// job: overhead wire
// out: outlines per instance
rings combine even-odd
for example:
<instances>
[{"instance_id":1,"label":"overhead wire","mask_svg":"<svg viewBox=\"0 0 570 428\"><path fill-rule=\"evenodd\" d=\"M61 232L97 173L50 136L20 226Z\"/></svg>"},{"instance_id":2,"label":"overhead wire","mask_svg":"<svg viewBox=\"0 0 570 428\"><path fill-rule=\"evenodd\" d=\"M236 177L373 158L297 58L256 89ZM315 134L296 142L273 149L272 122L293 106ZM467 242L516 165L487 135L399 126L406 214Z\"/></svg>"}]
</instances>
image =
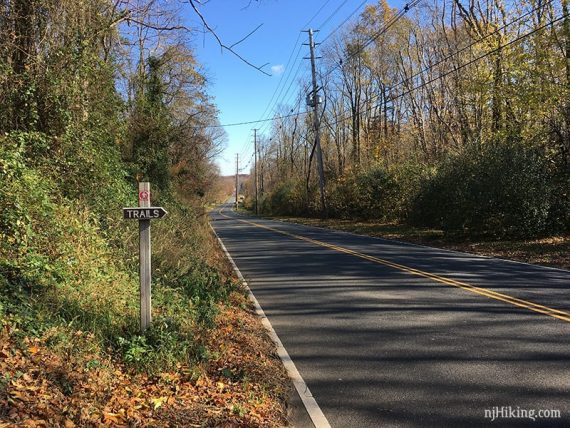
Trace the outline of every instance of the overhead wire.
<instances>
[{"instance_id":1,"label":"overhead wire","mask_svg":"<svg viewBox=\"0 0 570 428\"><path fill-rule=\"evenodd\" d=\"M518 17L498 28L494 31L485 35L465 46L449 54L443 58L415 73L409 77L391 86L390 90L405 83L419 76L425 72L429 71L437 66L462 53L485 40L499 33L514 24L533 14L535 12L546 7L555 0L548 0L547 2L543 3L524 14Z\"/></svg>"},{"instance_id":2,"label":"overhead wire","mask_svg":"<svg viewBox=\"0 0 570 428\"><path fill-rule=\"evenodd\" d=\"M451 74L471 65L503 49L523 40L540 31L559 22L564 19L570 16L570 12L562 15L557 18L550 21L541 26L519 36L505 44L484 53L472 59L465 63L460 65L416 86L397 95L390 98L390 103L428 85L444 78ZM339 118L335 116L336 121L329 123L332 125L337 124L342 121L350 119L352 115ZM370 111L381 106L377 104L365 110ZM422 69L422 73L430 71L433 67ZM405 80L400 82L393 86L404 84L408 79L403 79ZM463 51L461 50L455 52L455 55ZM482 41L483 38L478 40L478 42ZM471 46L475 44L476 43L472 43Z\"/></svg>"},{"instance_id":3,"label":"overhead wire","mask_svg":"<svg viewBox=\"0 0 570 428\"><path fill-rule=\"evenodd\" d=\"M309 21L302 26L302 28L306 28L320 13L330 2L332 0L327 0L309 20Z\"/></svg>"},{"instance_id":4,"label":"overhead wire","mask_svg":"<svg viewBox=\"0 0 570 428\"><path fill-rule=\"evenodd\" d=\"M263 118L269 109L278 91L281 86L281 83L285 81L284 86L288 80L290 74L290 70L289 66L295 52L295 48L301 36L300 32L295 42L294 43L294 47L285 66L288 71L288 73L282 75L276 88L271 97L269 102L261 116ZM297 61L302 45L299 45L296 56L293 66ZM285 75L288 77L284 80Z\"/></svg>"},{"instance_id":5,"label":"overhead wire","mask_svg":"<svg viewBox=\"0 0 570 428\"><path fill-rule=\"evenodd\" d=\"M509 42L489 51L453 69L439 75L413 88L402 93L395 97L392 97L391 101L398 99L418 89L420 89L430 84L447 76L452 73L462 69L478 61L518 42L562 20L568 17L570 14L567 13L555 19L554 19L543 25L519 36Z\"/></svg>"},{"instance_id":6,"label":"overhead wire","mask_svg":"<svg viewBox=\"0 0 570 428\"><path fill-rule=\"evenodd\" d=\"M354 9L352 13L328 34L325 38L321 40L321 43L323 43L327 40L336 32L346 24L368 1L369 0L364 0Z\"/></svg>"},{"instance_id":7,"label":"overhead wire","mask_svg":"<svg viewBox=\"0 0 570 428\"><path fill-rule=\"evenodd\" d=\"M546 7L555 0L548 0L548 1L537 6L526 13L518 17L498 28L494 31L485 35L463 47L449 54L440 60L422 69L410 76L388 87L387 89L391 90L408 82L433 69L437 66L443 63L462 53L485 40L497 34L514 24L531 15L535 12ZM368 99L359 106L361 107L365 104L369 104L372 100ZM378 99L381 95L377 95L371 98L373 100ZM372 107L377 109L378 106Z\"/></svg>"},{"instance_id":8,"label":"overhead wire","mask_svg":"<svg viewBox=\"0 0 570 428\"><path fill-rule=\"evenodd\" d=\"M414 7L419 4L423 0L414 0L410 2L405 4L403 8L402 8L377 32L372 36L367 39L358 49L348 55L338 63L334 65L322 75L324 78L328 77L334 70L342 66L342 63L347 61L356 55L360 54L373 42L383 35L404 16Z\"/></svg>"},{"instance_id":9,"label":"overhead wire","mask_svg":"<svg viewBox=\"0 0 570 428\"><path fill-rule=\"evenodd\" d=\"M270 100L261 116L259 121L251 121L244 123L234 124L230 124L230 126L234 126L257 123L265 123L273 119L264 118L268 111L270 111L277 105L285 87L290 80L291 80L282 98L288 97L287 96L291 87L295 81L295 78L298 74L302 64L300 61L295 73L291 74L299 57L302 46L302 44L298 47L292 67L288 67L295 51L295 47L299 41L301 35L300 31L285 67L288 70L286 74L282 75L276 88L272 95ZM326 0L321 6L303 26L303 28L309 25L322 11L332 0ZM277 100L275 98L277 94Z\"/></svg>"},{"instance_id":10,"label":"overhead wire","mask_svg":"<svg viewBox=\"0 0 570 428\"><path fill-rule=\"evenodd\" d=\"M317 27L320 28L324 28L329 21L330 23L330 21L348 1L349 0L343 0L339 6L326 18L324 22L323 22Z\"/></svg>"},{"instance_id":11,"label":"overhead wire","mask_svg":"<svg viewBox=\"0 0 570 428\"><path fill-rule=\"evenodd\" d=\"M555 0L549 0L513 20L494 31L478 39L450 54L433 64L417 72L413 75L389 87L391 89L402 85L408 81L413 79L426 72L430 71L437 66L462 53L468 49L503 30L509 26L525 18L538 10L547 6ZM305 114L309 112L307 111L297 113L277 116L258 120L224 124L204 126L195 128L215 128L239 126L253 124L269 122L275 119L285 118L294 116L298 114ZM567 17L565 15L550 22L539 28L533 30L532 34ZM492 51L460 67L463 68L480 59L495 52ZM379 37L387 28L385 26L381 31L377 33L375 38ZM506 45L502 46L503 48L519 40L519 37L510 42ZM456 70L455 68L444 75L447 75ZM413 4L417 4L422 0L416 0ZM408 3L408 10L413 6ZM531 34L525 33L526 37Z\"/></svg>"},{"instance_id":12,"label":"overhead wire","mask_svg":"<svg viewBox=\"0 0 570 428\"><path fill-rule=\"evenodd\" d=\"M281 95L285 86L283 86L275 102L272 107L273 108L279 104L279 99L284 105L290 99L293 94L289 95L289 92L295 82L295 77L297 77L303 62L299 62L299 66L298 66L289 83L289 85L282 97ZM346 4L349 0L343 0L337 8L320 24L319 28L324 27ZM360 4L358 8L353 11L343 22L347 22L362 6L367 1L365 0ZM305 25L307 27L318 14L317 12L309 21ZM324 6L331 1L327 1L319 10L319 12L323 10ZM263 127L264 130L269 125L269 121L268 120ZM289 81L289 77L285 82L285 85ZM268 108L266 108L263 115L267 112ZM338 26L334 31L338 30Z\"/></svg>"},{"instance_id":13,"label":"overhead wire","mask_svg":"<svg viewBox=\"0 0 570 428\"><path fill-rule=\"evenodd\" d=\"M269 103L261 117L260 122L263 121L264 125L262 126L262 130L266 129L270 121L274 118L266 118L267 120L262 119L266 113L281 103L279 102L286 103L292 95L288 95L295 81L295 79L298 75L302 65L300 61L295 73L289 73L288 77L284 80L284 84L278 92L279 84L278 86L273 94ZM343 0L337 8L323 21L319 27L324 27L341 9L349 0ZM308 26L331 0L327 0L317 12L304 26ZM344 25L367 1L363 1L359 5L343 22L341 25ZM303 45L300 45L293 66L290 70L293 69L299 56L300 49ZM338 31L339 25L333 31L333 32ZM289 83L286 90L284 89L288 81ZM289 117L287 116L278 116L275 118L285 117ZM300 37L298 37L295 43L297 43ZM279 94L276 97L275 94Z\"/></svg>"}]
</instances>

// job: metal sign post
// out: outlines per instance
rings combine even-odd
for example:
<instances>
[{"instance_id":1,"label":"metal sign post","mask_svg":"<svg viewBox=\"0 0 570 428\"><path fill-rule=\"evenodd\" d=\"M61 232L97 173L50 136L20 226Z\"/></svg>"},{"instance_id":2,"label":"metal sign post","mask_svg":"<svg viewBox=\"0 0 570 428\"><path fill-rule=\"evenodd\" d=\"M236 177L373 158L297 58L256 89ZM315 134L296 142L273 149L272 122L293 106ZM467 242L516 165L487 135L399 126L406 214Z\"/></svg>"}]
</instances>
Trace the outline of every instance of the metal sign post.
<instances>
[{"instance_id":1,"label":"metal sign post","mask_svg":"<svg viewBox=\"0 0 570 428\"><path fill-rule=\"evenodd\" d=\"M152 324L151 305L151 237L150 220L156 218L161 218L168 213L161 207L151 207L150 200L150 183L146 182L139 182L139 207L123 208L123 213L124 219L139 221L139 261L140 265L139 269L140 283L140 319L141 331L143 332Z\"/></svg>"}]
</instances>

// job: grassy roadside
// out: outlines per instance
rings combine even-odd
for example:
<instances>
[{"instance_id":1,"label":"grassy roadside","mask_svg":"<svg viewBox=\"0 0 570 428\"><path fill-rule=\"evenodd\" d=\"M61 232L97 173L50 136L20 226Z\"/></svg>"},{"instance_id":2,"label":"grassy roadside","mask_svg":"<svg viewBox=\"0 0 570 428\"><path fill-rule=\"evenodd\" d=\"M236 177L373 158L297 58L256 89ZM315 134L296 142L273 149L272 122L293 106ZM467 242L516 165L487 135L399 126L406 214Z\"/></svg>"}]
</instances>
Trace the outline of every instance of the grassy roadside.
<instances>
[{"instance_id":1,"label":"grassy roadside","mask_svg":"<svg viewBox=\"0 0 570 428\"><path fill-rule=\"evenodd\" d=\"M93 350L93 343L89 333L78 331L73 332L72 342L62 351L54 351L48 338L22 338L9 322L2 321L0 332L0 427L149 426L159 427L164 426L198 427L207 426L282 426L286 424L285 399L289 386L279 360L273 353L273 346L266 338L265 331L241 293L232 296L232 305L221 308L216 327L202 337L204 353L196 363L179 363L175 369L151 375L134 372L119 362Z\"/></svg>"},{"instance_id":2,"label":"grassy roadside","mask_svg":"<svg viewBox=\"0 0 570 428\"><path fill-rule=\"evenodd\" d=\"M313 218L276 216L270 218L274 219L344 231L364 235L391 239L477 254L566 269L570 269L570 236L555 236L544 238L528 240L504 240L500 241L484 240L468 240L459 237L447 236L440 230L413 227L401 224L339 219L317 219Z\"/></svg>"},{"instance_id":3,"label":"grassy roadside","mask_svg":"<svg viewBox=\"0 0 570 428\"><path fill-rule=\"evenodd\" d=\"M286 425L286 398L289 392L290 383L271 342L203 216L187 210L172 209L168 220L155 224L153 235L153 328L145 336L137 332L137 313L136 260L127 260L123 266L118 261L119 255L102 244L95 255L93 243L87 240L84 246L78 246L77 242L96 237L95 231L72 229L64 240L72 244L75 263L69 279L61 278L45 289L18 283L9 277L0 286L0 427L81 426L265 426L270 427ZM136 225L129 225L131 236L131 245L136 246Z\"/></svg>"},{"instance_id":4,"label":"grassy roadside","mask_svg":"<svg viewBox=\"0 0 570 428\"><path fill-rule=\"evenodd\" d=\"M165 206L170 215L152 224L152 300L153 326L142 334L139 329L138 224L122 220L120 207L135 204L136 190L124 180L125 171L118 166L118 153L93 150L87 158L56 157L64 173L53 167L52 157L41 154L40 149L55 141L42 133L0 136L0 315L0 427L143 426L278 426L286 424L285 399L290 383L271 344L210 229L200 200L183 201L172 192L154 192L153 202ZM97 180L85 180L83 168L73 173L73 165L91 165ZM78 186L85 181L100 186Z\"/></svg>"}]
</instances>

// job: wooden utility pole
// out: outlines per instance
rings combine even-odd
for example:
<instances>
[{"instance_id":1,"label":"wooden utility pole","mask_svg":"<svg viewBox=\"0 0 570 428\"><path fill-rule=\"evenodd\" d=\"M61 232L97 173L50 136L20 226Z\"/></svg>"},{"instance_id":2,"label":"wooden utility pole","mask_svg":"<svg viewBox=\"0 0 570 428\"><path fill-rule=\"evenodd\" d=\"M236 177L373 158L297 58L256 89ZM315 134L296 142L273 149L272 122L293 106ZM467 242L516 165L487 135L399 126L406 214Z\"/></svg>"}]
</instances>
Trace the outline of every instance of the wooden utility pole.
<instances>
[{"instance_id":1,"label":"wooden utility pole","mask_svg":"<svg viewBox=\"0 0 570 428\"><path fill-rule=\"evenodd\" d=\"M258 209L258 182L257 161L257 129L254 129L254 175L255 197L255 212L257 216L259 212Z\"/></svg>"},{"instance_id":2,"label":"wooden utility pole","mask_svg":"<svg viewBox=\"0 0 570 428\"><path fill-rule=\"evenodd\" d=\"M327 217L327 208L325 190L325 181L321 146L320 141L320 129L319 106L319 100L316 74L315 55L315 45L313 37L313 29L308 29L309 36L310 58L311 62L312 82L313 89L312 92L312 97L309 98L314 111L315 148L317 157L317 163L319 178L319 182L321 201L322 216Z\"/></svg>"},{"instance_id":3,"label":"wooden utility pole","mask_svg":"<svg viewBox=\"0 0 570 428\"><path fill-rule=\"evenodd\" d=\"M235 187L235 203L236 211L238 210L239 206L239 154L236 154L236 168Z\"/></svg>"}]
</instances>

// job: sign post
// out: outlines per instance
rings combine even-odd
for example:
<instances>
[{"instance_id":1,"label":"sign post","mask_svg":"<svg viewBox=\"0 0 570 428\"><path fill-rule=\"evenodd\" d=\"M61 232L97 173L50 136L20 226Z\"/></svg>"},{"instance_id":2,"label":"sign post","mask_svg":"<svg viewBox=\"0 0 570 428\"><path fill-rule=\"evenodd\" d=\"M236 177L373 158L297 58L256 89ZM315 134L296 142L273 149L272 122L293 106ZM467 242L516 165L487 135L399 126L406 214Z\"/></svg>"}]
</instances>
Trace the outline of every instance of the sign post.
<instances>
[{"instance_id":1,"label":"sign post","mask_svg":"<svg viewBox=\"0 0 570 428\"><path fill-rule=\"evenodd\" d=\"M161 218L168 213L161 207L151 207L150 200L150 183L146 182L139 182L139 207L123 208L123 215L125 220L139 220L139 261L140 265L139 269L140 285L140 319L141 331L143 332L152 324L151 305L151 236L150 219Z\"/></svg>"},{"instance_id":2,"label":"sign post","mask_svg":"<svg viewBox=\"0 0 570 428\"><path fill-rule=\"evenodd\" d=\"M151 308L151 238L150 219L139 220L139 232L140 278L140 299L141 331L145 331L152 323ZM146 182L139 182L139 207L150 207L150 183Z\"/></svg>"}]
</instances>

